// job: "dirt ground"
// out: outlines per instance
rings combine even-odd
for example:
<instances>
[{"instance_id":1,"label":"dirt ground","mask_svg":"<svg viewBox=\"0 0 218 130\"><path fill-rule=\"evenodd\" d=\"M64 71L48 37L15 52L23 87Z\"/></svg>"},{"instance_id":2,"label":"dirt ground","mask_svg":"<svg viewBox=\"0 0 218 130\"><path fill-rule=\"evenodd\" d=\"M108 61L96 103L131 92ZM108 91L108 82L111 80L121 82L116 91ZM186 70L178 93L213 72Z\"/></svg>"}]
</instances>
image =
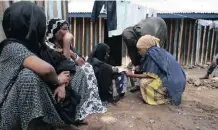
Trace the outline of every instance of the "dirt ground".
<instances>
[{"instance_id":1,"label":"dirt ground","mask_svg":"<svg viewBox=\"0 0 218 130\"><path fill-rule=\"evenodd\" d=\"M207 80L205 86L200 85L196 86L193 84L188 84L184 93L183 98L182 104L179 106L165 105L155 106L151 106L146 104L141 100L139 92L133 93L127 93L124 99L123 99L116 104L116 106L112 105L108 108L108 113L92 115L88 118L89 124L90 125L84 126L80 129L85 130L145 130L218 130L218 89L210 87L206 84L210 84L210 80ZM205 74L206 70L195 68L196 69L186 70L187 77L196 80L201 76Z\"/></svg>"}]
</instances>

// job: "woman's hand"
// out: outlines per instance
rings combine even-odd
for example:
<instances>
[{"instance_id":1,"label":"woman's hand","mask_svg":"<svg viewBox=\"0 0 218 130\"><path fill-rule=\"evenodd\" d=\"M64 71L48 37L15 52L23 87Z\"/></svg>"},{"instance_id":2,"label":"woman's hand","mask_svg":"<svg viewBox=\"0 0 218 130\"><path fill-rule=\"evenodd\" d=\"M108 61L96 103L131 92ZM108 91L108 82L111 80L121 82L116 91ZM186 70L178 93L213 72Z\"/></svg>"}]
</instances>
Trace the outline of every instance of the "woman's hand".
<instances>
[{"instance_id":1,"label":"woman's hand","mask_svg":"<svg viewBox=\"0 0 218 130\"><path fill-rule=\"evenodd\" d=\"M81 66L85 64L85 60L84 62L83 58L80 57L75 61L77 65Z\"/></svg>"},{"instance_id":2,"label":"woman's hand","mask_svg":"<svg viewBox=\"0 0 218 130\"><path fill-rule=\"evenodd\" d=\"M54 94L56 98L57 96L57 102L59 102L64 99L66 95L65 84L62 85L55 89Z\"/></svg>"},{"instance_id":3,"label":"woman's hand","mask_svg":"<svg viewBox=\"0 0 218 130\"><path fill-rule=\"evenodd\" d=\"M66 32L63 38L63 48L62 46L64 56L68 59L72 58L71 57L71 52L70 54L71 46L71 42L73 39L73 35L71 33L67 32Z\"/></svg>"},{"instance_id":4,"label":"woman's hand","mask_svg":"<svg viewBox=\"0 0 218 130\"><path fill-rule=\"evenodd\" d=\"M126 76L129 77L133 76L134 74L133 75L132 71L125 71Z\"/></svg>"},{"instance_id":5,"label":"woman's hand","mask_svg":"<svg viewBox=\"0 0 218 130\"><path fill-rule=\"evenodd\" d=\"M77 56L76 52L75 54L71 49L70 52L70 56L75 60Z\"/></svg>"},{"instance_id":6,"label":"woman's hand","mask_svg":"<svg viewBox=\"0 0 218 130\"><path fill-rule=\"evenodd\" d=\"M69 71L65 71L63 72L58 75L59 85L64 85L62 84L68 85L70 80L70 72Z\"/></svg>"},{"instance_id":7,"label":"woman's hand","mask_svg":"<svg viewBox=\"0 0 218 130\"><path fill-rule=\"evenodd\" d=\"M85 64L85 60L84 62L83 58L80 57L75 53L71 50L70 49L70 54L72 58L73 58L77 65L81 66Z\"/></svg>"},{"instance_id":8,"label":"woman's hand","mask_svg":"<svg viewBox=\"0 0 218 130\"><path fill-rule=\"evenodd\" d=\"M136 72L140 72L140 66L138 64L136 67L135 65L135 70Z\"/></svg>"}]
</instances>

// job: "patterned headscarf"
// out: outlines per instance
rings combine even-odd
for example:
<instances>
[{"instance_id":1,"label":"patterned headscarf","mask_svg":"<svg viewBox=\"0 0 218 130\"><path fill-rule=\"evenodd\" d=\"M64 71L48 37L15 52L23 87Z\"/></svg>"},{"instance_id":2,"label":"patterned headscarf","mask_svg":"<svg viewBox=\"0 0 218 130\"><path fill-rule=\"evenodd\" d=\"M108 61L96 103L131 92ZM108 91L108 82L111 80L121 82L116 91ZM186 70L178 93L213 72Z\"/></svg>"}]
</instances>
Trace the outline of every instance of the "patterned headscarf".
<instances>
[{"instance_id":1,"label":"patterned headscarf","mask_svg":"<svg viewBox=\"0 0 218 130\"><path fill-rule=\"evenodd\" d=\"M146 36L142 36L138 41L136 47L137 45L137 48L149 50L148 49L154 46L160 47L159 46L160 39L157 38L153 36L149 35L144 35Z\"/></svg>"},{"instance_id":2,"label":"patterned headscarf","mask_svg":"<svg viewBox=\"0 0 218 130\"><path fill-rule=\"evenodd\" d=\"M54 41L54 36L57 31L61 29L60 28L65 24L68 24L69 25L67 21L65 20L64 20L57 18L53 18L55 19L50 19L47 24L47 29L46 33L47 39L46 37L47 41L48 41L53 43Z\"/></svg>"}]
</instances>

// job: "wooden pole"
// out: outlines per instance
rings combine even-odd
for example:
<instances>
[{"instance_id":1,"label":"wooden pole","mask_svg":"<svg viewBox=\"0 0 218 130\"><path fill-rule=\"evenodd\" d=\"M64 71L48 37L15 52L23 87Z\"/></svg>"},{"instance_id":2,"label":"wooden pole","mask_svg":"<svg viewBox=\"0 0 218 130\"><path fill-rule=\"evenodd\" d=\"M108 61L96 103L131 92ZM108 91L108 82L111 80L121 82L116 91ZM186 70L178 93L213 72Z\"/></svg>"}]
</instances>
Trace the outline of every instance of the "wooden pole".
<instances>
[{"instance_id":1,"label":"wooden pole","mask_svg":"<svg viewBox=\"0 0 218 130\"><path fill-rule=\"evenodd\" d=\"M96 22L94 26L94 31L93 35L94 39L93 46L95 46L99 43L98 40L98 26L99 22Z\"/></svg>"},{"instance_id":2,"label":"wooden pole","mask_svg":"<svg viewBox=\"0 0 218 130\"><path fill-rule=\"evenodd\" d=\"M205 40L207 27L204 27L203 40L202 44L201 57L201 65L203 65L203 60L205 53L204 54L205 50Z\"/></svg>"},{"instance_id":3,"label":"wooden pole","mask_svg":"<svg viewBox=\"0 0 218 130\"><path fill-rule=\"evenodd\" d=\"M207 44L206 48L206 52L205 59L204 63L207 64L208 60L207 62L208 58L208 53L209 49L210 35L210 29L208 29L207 43L205 44Z\"/></svg>"},{"instance_id":4,"label":"wooden pole","mask_svg":"<svg viewBox=\"0 0 218 130\"><path fill-rule=\"evenodd\" d=\"M194 54L196 53L194 53L196 49L196 45L195 47L196 43L196 34L197 26L194 22L193 26L194 32L192 38L192 45L191 58L191 65L194 65Z\"/></svg>"},{"instance_id":5,"label":"wooden pole","mask_svg":"<svg viewBox=\"0 0 218 130\"><path fill-rule=\"evenodd\" d=\"M212 37L211 41L211 45L210 56L210 61L214 60L213 59L213 53L214 43L215 29L213 29Z\"/></svg>"},{"instance_id":6,"label":"wooden pole","mask_svg":"<svg viewBox=\"0 0 218 130\"><path fill-rule=\"evenodd\" d=\"M187 20L185 21L184 19L184 34L181 48L182 50L181 55L184 57L181 58L182 62L181 61L182 65L186 65L186 63L187 57L186 59L187 55L187 49L188 39L187 34L188 36L188 30L187 32L188 28L188 21Z\"/></svg>"},{"instance_id":7,"label":"wooden pole","mask_svg":"<svg viewBox=\"0 0 218 130\"><path fill-rule=\"evenodd\" d=\"M63 19L68 19L68 3L70 2L66 1L61 1L63 2L63 6L62 7L64 11L63 12L63 17L62 15Z\"/></svg>"},{"instance_id":8,"label":"wooden pole","mask_svg":"<svg viewBox=\"0 0 218 130\"><path fill-rule=\"evenodd\" d=\"M50 10L53 10L53 17L58 17L58 13L57 4L58 1L52 1L53 3L53 9Z\"/></svg>"},{"instance_id":9,"label":"wooden pole","mask_svg":"<svg viewBox=\"0 0 218 130\"><path fill-rule=\"evenodd\" d=\"M190 22L189 30L189 34L188 45L188 49L187 60L187 64L191 63L190 62L191 57L190 59L191 56L190 54L191 52L190 53L191 50L191 40L192 34L191 36L192 32L192 22Z\"/></svg>"},{"instance_id":10,"label":"wooden pole","mask_svg":"<svg viewBox=\"0 0 218 130\"><path fill-rule=\"evenodd\" d=\"M86 31L85 35L86 41L85 39L85 44L86 50L85 48L86 52L85 53L86 59L87 61L89 54L89 43L90 35L89 34L90 28L88 20L89 21L88 17L86 20L85 18L85 33Z\"/></svg>"},{"instance_id":11,"label":"wooden pole","mask_svg":"<svg viewBox=\"0 0 218 130\"><path fill-rule=\"evenodd\" d=\"M176 20L175 31L174 45L174 47L173 52L174 50L173 55L177 58L178 58L177 55L177 50L178 38L179 24L179 20Z\"/></svg>"},{"instance_id":12,"label":"wooden pole","mask_svg":"<svg viewBox=\"0 0 218 130\"><path fill-rule=\"evenodd\" d=\"M76 48L76 44L77 36L76 32L77 28L76 23L77 21L75 17L74 18L74 23L73 27L74 25L73 30L74 35L73 33L74 36L74 40L73 38L74 41L73 44L74 48Z\"/></svg>"},{"instance_id":13,"label":"wooden pole","mask_svg":"<svg viewBox=\"0 0 218 130\"><path fill-rule=\"evenodd\" d=\"M68 29L69 27L69 32L74 36L73 34L74 26L73 27L74 23L73 18L69 17L71 18L68 18L69 25ZM73 39L75 38L73 38L70 44L71 44L72 48L73 46Z\"/></svg>"},{"instance_id":14,"label":"wooden pole","mask_svg":"<svg viewBox=\"0 0 218 130\"><path fill-rule=\"evenodd\" d=\"M93 46L93 24L90 19L90 42L89 46L90 52L92 52Z\"/></svg>"},{"instance_id":15,"label":"wooden pole","mask_svg":"<svg viewBox=\"0 0 218 130\"><path fill-rule=\"evenodd\" d=\"M62 19L67 20L68 20L68 17L65 17L65 2L64 1L60 1L60 5L61 9L60 10L58 5L57 3L58 16L59 18L61 16ZM58 0L58 2L59 2L59 1Z\"/></svg>"},{"instance_id":16,"label":"wooden pole","mask_svg":"<svg viewBox=\"0 0 218 130\"><path fill-rule=\"evenodd\" d=\"M200 48L201 38L201 29L202 31L201 25L198 24L197 33L197 39L196 52L195 65L198 65L199 61L199 57L200 53L199 55Z\"/></svg>"},{"instance_id":17,"label":"wooden pole","mask_svg":"<svg viewBox=\"0 0 218 130\"><path fill-rule=\"evenodd\" d=\"M85 18L83 16L82 23L82 56L85 56L84 50L85 48Z\"/></svg>"},{"instance_id":18,"label":"wooden pole","mask_svg":"<svg viewBox=\"0 0 218 130\"><path fill-rule=\"evenodd\" d=\"M48 12L49 7L48 6L48 1L44 1L44 9L46 17L46 21L47 20L49 19Z\"/></svg>"},{"instance_id":19,"label":"wooden pole","mask_svg":"<svg viewBox=\"0 0 218 130\"><path fill-rule=\"evenodd\" d=\"M170 32L170 39L169 43L170 41L169 45L170 43L169 48L169 52L173 53L172 50L172 42L173 38L172 40L173 28L173 20L171 19Z\"/></svg>"},{"instance_id":20,"label":"wooden pole","mask_svg":"<svg viewBox=\"0 0 218 130\"><path fill-rule=\"evenodd\" d=\"M218 32L216 32L215 38L214 43L215 41L214 48L214 54L215 56L217 52L216 51L218 39Z\"/></svg>"},{"instance_id":21,"label":"wooden pole","mask_svg":"<svg viewBox=\"0 0 218 130\"><path fill-rule=\"evenodd\" d=\"M179 40L178 55L178 62L181 63L180 59L181 55L181 48L182 44L183 32L183 28L184 20L183 18L180 26L181 31L180 29L180 33Z\"/></svg>"},{"instance_id":22,"label":"wooden pole","mask_svg":"<svg viewBox=\"0 0 218 130\"><path fill-rule=\"evenodd\" d=\"M105 32L104 33L105 30L105 25L104 27L105 22L104 24L104 19L102 17L102 35L101 33L102 37L102 41L104 44L105 39L104 41L105 36L104 38Z\"/></svg>"},{"instance_id":23,"label":"wooden pole","mask_svg":"<svg viewBox=\"0 0 218 130\"><path fill-rule=\"evenodd\" d=\"M99 43L103 42L102 41L102 31L101 33L102 29L102 18L99 18Z\"/></svg>"},{"instance_id":24,"label":"wooden pole","mask_svg":"<svg viewBox=\"0 0 218 130\"><path fill-rule=\"evenodd\" d=\"M3 14L5 10L4 7L3 2L5 1L0 1L0 14L1 12L0 17L4 17L3 16ZM0 19L2 20L3 18Z\"/></svg>"}]
</instances>

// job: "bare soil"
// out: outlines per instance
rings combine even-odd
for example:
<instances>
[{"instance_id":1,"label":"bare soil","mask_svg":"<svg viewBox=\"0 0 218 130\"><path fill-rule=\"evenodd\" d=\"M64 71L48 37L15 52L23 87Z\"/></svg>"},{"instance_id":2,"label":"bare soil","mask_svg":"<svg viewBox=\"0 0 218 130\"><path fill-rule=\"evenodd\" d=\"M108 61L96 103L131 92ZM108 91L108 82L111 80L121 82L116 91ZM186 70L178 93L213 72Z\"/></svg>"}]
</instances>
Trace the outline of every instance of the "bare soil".
<instances>
[{"instance_id":1,"label":"bare soil","mask_svg":"<svg viewBox=\"0 0 218 130\"><path fill-rule=\"evenodd\" d=\"M192 84L187 83L187 86L183 96L183 100L181 106L173 106L169 104L165 105L153 106L145 104L142 100L139 92L133 93L128 92L123 99L119 101L116 105L110 105L107 112L103 114L98 114L92 115L88 117L89 125L81 127L82 130L218 130L218 89L206 85L202 85L196 86ZM206 72L206 70L195 68L196 69L186 70L187 77L196 80L201 76L203 76ZM210 84L211 80L205 80L206 83Z\"/></svg>"}]
</instances>

